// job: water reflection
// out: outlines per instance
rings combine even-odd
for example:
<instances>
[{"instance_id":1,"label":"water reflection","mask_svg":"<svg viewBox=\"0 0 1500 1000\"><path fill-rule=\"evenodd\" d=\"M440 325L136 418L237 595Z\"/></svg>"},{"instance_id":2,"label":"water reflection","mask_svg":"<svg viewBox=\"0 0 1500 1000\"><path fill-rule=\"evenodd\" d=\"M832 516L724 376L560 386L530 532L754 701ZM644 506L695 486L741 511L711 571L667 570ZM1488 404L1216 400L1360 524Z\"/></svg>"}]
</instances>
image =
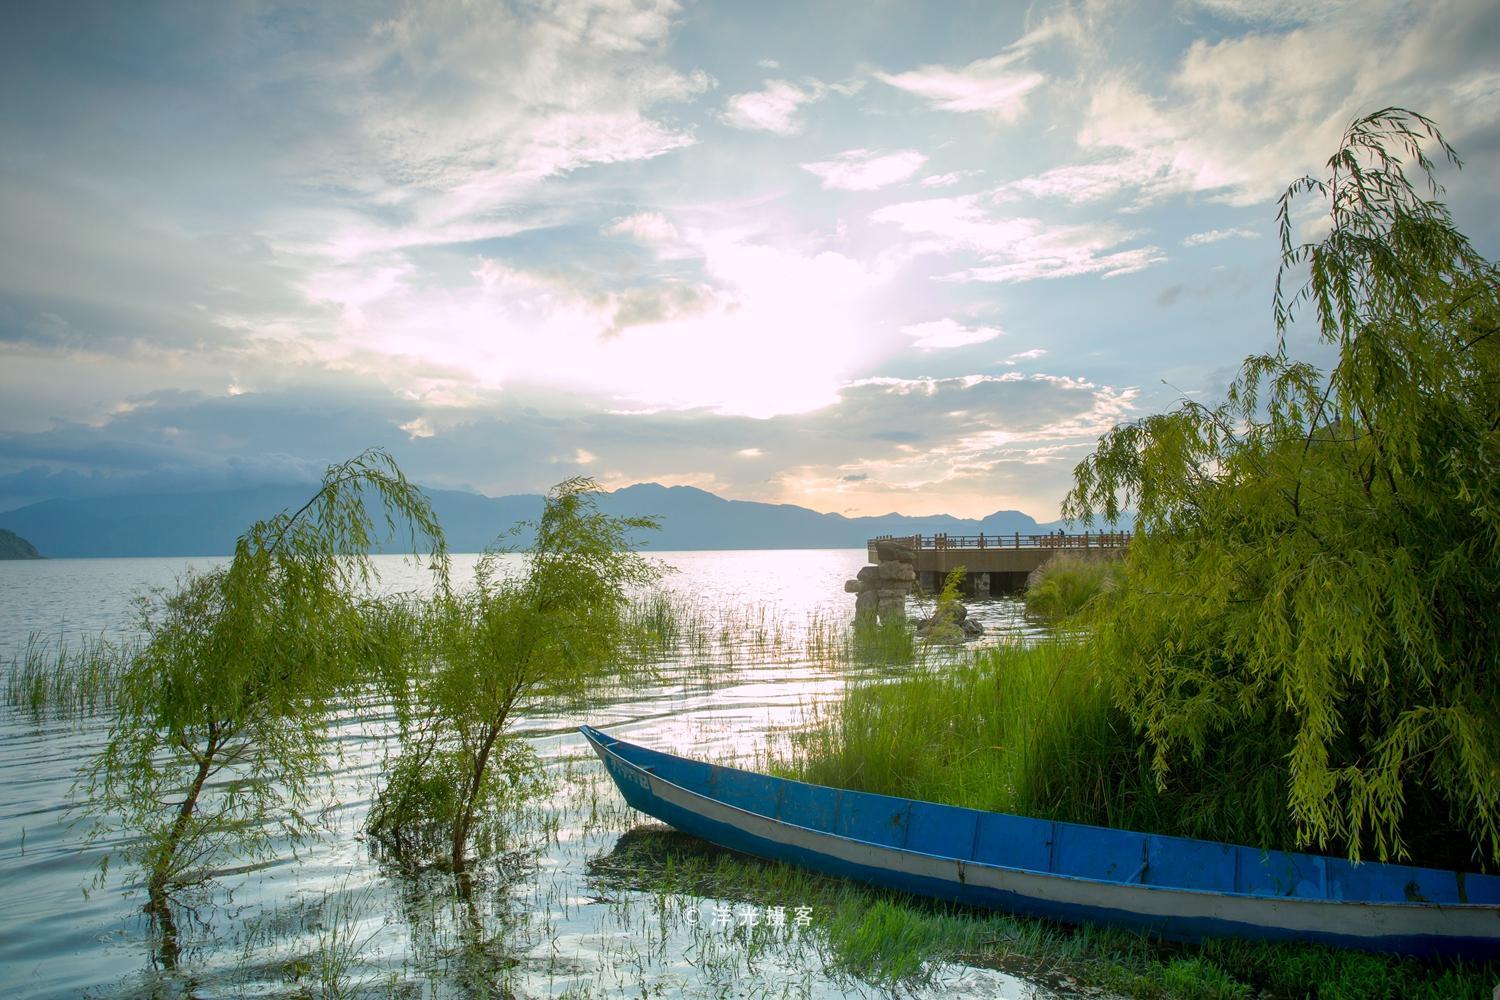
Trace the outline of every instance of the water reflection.
<instances>
[{"instance_id":1,"label":"water reflection","mask_svg":"<svg viewBox=\"0 0 1500 1000\"><path fill-rule=\"evenodd\" d=\"M172 909L173 945L154 933L133 872L112 872L100 888L82 895L110 842L88 847L63 810L75 766L104 739L103 722L40 726L0 712L0 982L15 996L569 996L660 995L813 996L882 995L888 987L857 972L817 913L807 926L715 926L719 906L795 907L826 891L813 883L748 877L763 869L726 863L721 853L647 826L621 800L573 727L583 721L664 750L754 767L774 742L800 730L809 712L840 697L847 677L899 673L903 666L860 660L845 638L854 602L841 585L866 560L864 551L669 553L659 557L678 568L667 583L698 610L653 680L629 690L600 690L588 707L532 711L519 729L545 764L552 791L519 811L504 843L484 860L466 891L444 872L403 865L364 836L364 822L394 722L378 703L348 705L330 734L331 807L319 817L325 836L296 853L287 844L270 865L221 873L209 889ZM131 597L215 561L119 559L0 563L0 653L18 649L33 630L49 635L123 634L133 620ZM1000 973L959 963L936 968L920 995L1029 996L1034 987ZM991 641L1031 631L1014 600L971 605ZM420 565L380 556L381 586L393 592L421 589L429 578ZM460 585L471 575L475 557L456 557L453 580Z\"/></svg>"}]
</instances>

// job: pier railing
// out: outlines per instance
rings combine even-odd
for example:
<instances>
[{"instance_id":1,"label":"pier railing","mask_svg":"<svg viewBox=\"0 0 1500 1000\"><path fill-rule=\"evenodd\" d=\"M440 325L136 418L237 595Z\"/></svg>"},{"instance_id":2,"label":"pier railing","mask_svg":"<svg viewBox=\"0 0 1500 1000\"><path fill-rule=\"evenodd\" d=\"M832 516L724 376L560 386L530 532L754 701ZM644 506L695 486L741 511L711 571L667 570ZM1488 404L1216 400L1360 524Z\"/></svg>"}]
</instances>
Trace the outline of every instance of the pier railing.
<instances>
[{"instance_id":1,"label":"pier railing","mask_svg":"<svg viewBox=\"0 0 1500 1000\"><path fill-rule=\"evenodd\" d=\"M1024 534L1017 532L1002 534L954 535L943 534L904 536L882 535L870 540L870 544L883 541L894 542L915 550L1042 548L1084 549L1107 549L1128 547L1131 537L1131 532L1098 532L1071 534L1057 532L1038 534Z\"/></svg>"}]
</instances>

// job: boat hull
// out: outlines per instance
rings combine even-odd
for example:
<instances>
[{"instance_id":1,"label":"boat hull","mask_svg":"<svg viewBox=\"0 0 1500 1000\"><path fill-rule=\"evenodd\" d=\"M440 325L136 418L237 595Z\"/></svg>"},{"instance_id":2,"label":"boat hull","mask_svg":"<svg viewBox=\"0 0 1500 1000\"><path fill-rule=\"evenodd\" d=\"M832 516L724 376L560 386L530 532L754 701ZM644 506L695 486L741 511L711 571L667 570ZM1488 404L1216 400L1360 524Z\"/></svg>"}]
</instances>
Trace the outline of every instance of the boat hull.
<instances>
[{"instance_id":1,"label":"boat hull","mask_svg":"<svg viewBox=\"0 0 1500 1000\"><path fill-rule=\"evenodd\" d=\"M728 849L919 896L1073 923L1094 923L1127 927L1174 940L1195 941L1214 936L1310 942L1426 957L1447 956L1481 960L1500 958L1500 905L1485 903L1456 904L1382 903L1219 892L1098 879L984 863L856 839L739 807L655 773L668 760L684 760L619 741L586 726L582 729L629 805L682 831ZM716 772L749 775L734 769L713 768ZM821 788L787 781L806 790ZM756 776L771 783L785 780Z\"/></svg>"}]
</instances>

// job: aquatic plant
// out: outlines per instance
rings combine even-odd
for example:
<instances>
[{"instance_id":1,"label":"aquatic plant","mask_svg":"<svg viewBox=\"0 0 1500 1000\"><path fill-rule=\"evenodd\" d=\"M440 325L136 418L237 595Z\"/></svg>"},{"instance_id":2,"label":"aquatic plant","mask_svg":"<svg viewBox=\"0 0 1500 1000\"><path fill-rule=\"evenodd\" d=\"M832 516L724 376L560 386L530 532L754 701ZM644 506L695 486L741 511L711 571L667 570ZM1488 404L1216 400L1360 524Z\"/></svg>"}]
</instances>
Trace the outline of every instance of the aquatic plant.
<instances>
[{"instance_id":1,"label":"aquatic plant","mask_svg":"<svg viewBox=\"0 0 1500 1000\"><path fill-rule=\"evenodd\" d=\"M1120 563L1114 559L1064 553L1054 556L1030 574L1024 596L1027 612L1049 619L1064 619L1078 614L1094 598L1117 585L1121 570Z\"/></svg>"},{"instance_id":2,"label":"aquatic plant","mask_svg":"<svg viewBox=\"0 0 1500 1000\"><path fill-rule=\"evenodd\" d=\"M1323 178L1304 177L1289 187L1278 210L1282 252L1274 305L1277 348L1246 359L1223 404L1194 402L1111 429L1077 470L1064 515L1113 519L1128 505L1139 511L1124 583L1095 619L1096 652L1118 681L1115 698L1150 746L1156 778L1164 789L1226 743L1258 743L1283 782L1284 798L1301 844L1453 866L1500 863L1500 635L1500 341L1500 271L1474 249L1439 202L1430 149L1457 166L1459 159L1429 118L1389 107L1352 123ZM1289 331L1297 308L1311 306L1318 336L1337 353L1327 372L1289 356ZM1314 243L1293 242L1293 207L1310 194L1327 201L1327 234ZM1416 190L1407 170L1426 181L1430 198Z\"/></svg>"},{"instance_id":3,"label":"aquatic plant","mask_svg":"<svg viewBox=\"0 0 1500 1000\"><path fill-rule=\"evenodd\" d=\"M5 667L4 702L39 723L45 720L79 720L107 712L113 707L119 672L134 656L134 646L128 641L115 641L106 636L85 636L71 643L64 640L51 641L38 634L31 634L24 648Z\"/></svg>"},{"instance_id":4,"label":"aquatic plant","mask_svg":"<svg viewBox=\"0 0 1500 1000\"><path fill-rule=\"evenodd\" d=\"M966 574L965 568L961 566L949 572L945 577L943 586L936 596L925 638L927 643L961 643L965 637L960 622L961 594L960 589Z\"/></svg>"},{"instance_id":5,"label":"aquatic plant","mask_svg":"<svg viewBox=\"0 0 1500 1000\"><path fill-rule=\"evenodd\" d=\"M327 769L323 729L340 691L360 681L381 639L360 606L373 574L366 554L379 536L371 507L381 512L388 532L404 525L415 549L420 538L440 576L447 566L443 538L426 499L385 453L374 449L328 469L319 489L302 507L257 523L238 539L233 558L224 567L186 576L174 591L145 598L140 606L140 645L95 644L81 647L82 668L113 679L113 718L104 748L83 766L73 791L74 808L94 821L93 838L113 846L100 865L102 876L116 853L144 867L152 915L169 922L167 899L173 891L202 880L224 858L253 859L270 854L276 833L298 842L313 829L305 811ZM169 928L163 943L169 965L174 936ZM105 837L118 828L132 836Z\"/></svg>"},{"instance_id":6,"label":"aquatic plant","mask_svg":"<svg viewBox=\"0 0 1500 1000\"><path fill-rule=\"evenodd\" d=\"M495 551L480 560L473 585L460 592L440 591L426 612L423 649L407 662L407 672L388 675L385 686L401 722L402 738L368 821L371 831L392 846L405 852L430 853L444 837L453 872L463 874L474 824L499 800L535 792L537 768L530 746L509 731L519 712L540 702L582 700L598 684L629 674L640 662L629 657L630 596L656 579L659 570L629 545L633 533L658 526L652 517L611 517L598 510L594 481L575 477L552 488L534 528L535 538L519 573L504 576Z\"/></svg>"}]
</instances>

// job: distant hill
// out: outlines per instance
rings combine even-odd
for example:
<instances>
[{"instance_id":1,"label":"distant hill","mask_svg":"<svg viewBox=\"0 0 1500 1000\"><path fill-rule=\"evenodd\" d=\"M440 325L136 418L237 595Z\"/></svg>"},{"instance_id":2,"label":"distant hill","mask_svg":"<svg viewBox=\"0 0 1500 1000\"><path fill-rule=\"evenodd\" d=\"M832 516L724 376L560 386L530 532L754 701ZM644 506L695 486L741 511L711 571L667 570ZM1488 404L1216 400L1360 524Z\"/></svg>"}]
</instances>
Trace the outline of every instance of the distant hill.
<instances>
[{"instance_id":1,"label":"distant hill","mask_svg":"<svg viewBox=\"0 0 1500 1000\"><path fill-rule=\"evenodd\" d=\"M247 526L282 509L302 505L312 489L307 483L224 491L45 501L0 514L0 526L31 539L51 557L198 556L230 554L236 538ZM652 549L854 548L877 534L1025 534L1057 529L1058 522L1041 524L1020 511L999 511L977 520L947 516L913 517L896 514L852 518L791 505L728 500L694 487L637 484L602 496L601 509L615 515L658 515L663 530L643 533L637 542ZM428 490L452 552L481 551L518 521L537 518L544 504L541 495L516 495L494 498L460 491ZM529 540L521 535L510 541L523 546Z\"/></svg>"},{"instance_id":2,"label":"distant hill","mask_svg":"<svg viewBox=\"0 0 1500 1000\"><path fill-rule=\"evenodd\" d=\"M27 559L41 559L41 555L37 548L24 538L8 530L0 529L0 559L10 560Z\"/></svg>"}]
</instances>

